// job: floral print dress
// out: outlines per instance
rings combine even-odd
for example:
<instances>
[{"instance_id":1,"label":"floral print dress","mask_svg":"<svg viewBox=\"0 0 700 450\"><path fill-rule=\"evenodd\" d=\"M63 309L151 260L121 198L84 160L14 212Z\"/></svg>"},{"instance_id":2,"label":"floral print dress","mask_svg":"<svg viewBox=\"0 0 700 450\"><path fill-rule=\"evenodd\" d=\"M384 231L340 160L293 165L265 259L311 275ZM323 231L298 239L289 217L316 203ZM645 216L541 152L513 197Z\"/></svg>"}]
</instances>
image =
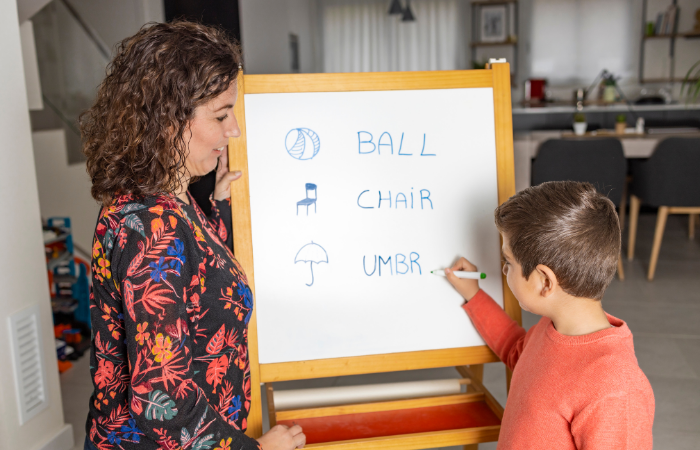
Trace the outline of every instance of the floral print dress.
<instances>
[{"instance_id":1,"label":"floral print dress","mask_svg":"<svg viewBox=\"0 0 700 450\"><path fill-rule=\"evenodd\" d=\"M124 194L100 212L92 248L93 285L90 306L93 331L90 364L94 387L86 428L89 441L101 449L148 449L221 450L260 449L258 442L244 434L251 398L251 385L247 346L247 325L253 311L253 299L244 273L230 250L231 237L224 223L230 223L230 203L213 201L212 218L207 218L190 195L191 206L170 195L138 197Z\"/></svg>"}]
</instances>

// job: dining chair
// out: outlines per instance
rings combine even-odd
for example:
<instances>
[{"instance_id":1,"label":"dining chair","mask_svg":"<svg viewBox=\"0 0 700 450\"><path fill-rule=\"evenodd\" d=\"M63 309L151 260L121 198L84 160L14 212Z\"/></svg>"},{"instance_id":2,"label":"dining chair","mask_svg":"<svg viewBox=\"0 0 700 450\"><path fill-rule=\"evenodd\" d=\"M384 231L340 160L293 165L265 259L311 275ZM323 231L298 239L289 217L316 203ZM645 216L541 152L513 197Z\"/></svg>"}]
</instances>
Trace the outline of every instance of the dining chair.
<instances>
[{"instance_id":1,"label":"dining chair","mask_svg":"<svg viewBox=\"0 0 700 450\"><path fill-rule=\"evenodd\" d=\"M639 209L642 204L658 208L657 219L647 277L651 281L654 277L666 222L669 214L689 214L689 238L694 238L695 218L700 211L700 138L672 137L660 141L649 159L642 161L634 161L631 166L632 180L630 191L630 221L628 243L628 261L634 257Z\"/></svg>"},{"instance_id":2,"label":"dining chair","mask_svg":"<svg viewBox=\"0 0 700 450\"><path fill-rule=\"evenodd\" d=\"M614 138L586 138L584 139L551 139L542 143L532 166L531 185L536 185L548 181L571 181L588 182L595 186L598 191L608 197L619 210L621 215L626 206L626 198L625 191L627 171L627 161L624 155L622 146L619 140ZM620 280L624 280L624 271L621 255L618 259L618 275ZM623 227L623 220L621 216L621 227Z\"/></svg>"}]
</instances>

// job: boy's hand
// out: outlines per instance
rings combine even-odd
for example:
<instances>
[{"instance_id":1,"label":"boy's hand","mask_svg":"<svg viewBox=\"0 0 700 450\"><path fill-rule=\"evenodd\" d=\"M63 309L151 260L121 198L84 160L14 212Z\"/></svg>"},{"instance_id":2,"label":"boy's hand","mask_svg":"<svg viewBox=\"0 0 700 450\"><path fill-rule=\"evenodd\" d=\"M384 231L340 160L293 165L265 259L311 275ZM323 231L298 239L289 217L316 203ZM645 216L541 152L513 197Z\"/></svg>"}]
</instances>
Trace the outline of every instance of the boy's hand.
<instances>
[{"instance_id":1,"label":"boy's hand","mask_svg":"<svg viewBox=\"0 0 700 450\"><path fill-rule=\"evenodd\" d=\"M467 271L472 272L477 271L477 267L466 259L462 257L449 269L445 269L446 277L450 283L462 296L466 301L470 300L479 290L478 280L464 279L457 278L452 272L455 271Z\"/></svg>"}]
</instances>

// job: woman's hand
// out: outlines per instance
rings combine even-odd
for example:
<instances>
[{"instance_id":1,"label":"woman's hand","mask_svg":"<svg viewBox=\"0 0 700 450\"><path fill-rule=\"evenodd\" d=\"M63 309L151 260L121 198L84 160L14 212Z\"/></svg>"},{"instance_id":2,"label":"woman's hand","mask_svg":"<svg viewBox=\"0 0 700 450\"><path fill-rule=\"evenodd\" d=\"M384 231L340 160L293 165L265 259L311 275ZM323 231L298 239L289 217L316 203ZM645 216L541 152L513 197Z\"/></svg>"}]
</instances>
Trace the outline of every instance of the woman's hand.
<instances>
[{"instance_id":1,"label":"woman's hand","mask_svg":"<svg viewBox=\"0 0 700 450\"><path fill-rule=\"evenodd\" d=\"M219 156L219 160L216 172L216 180L213 198L216 200L224 200L230 197L230 187L231 183L241 177L242 172L238 171L230 172L228 168L228 148Z\"/></svg>"},{"instance_id":2,"label":"woman's hand","mask_svg":"<svg viewBox=\"0 0 700 450\"><path fill-rule=\"evenodd\" d=\"M302 429L298 424L290 428L283 425L276 425L261 437L257 439L263 450L291 450L303 448L306 442L306 438L302 431Z\"/></svg>"},{"instance_id":3,"label":"woman's hand","mask_svg":"<svg viewBox=\"0 0 700 450\"><path fill-rule=\"evenodd\" d=\"M472 272L477 271L477 267L466 259L462 257L449 269L445 269L446 278L452 285L462 296L466 301L470 300L479 290L478 280L468 279L463 279L457 278L452 271L468 271Z\"/></svg>"}]
</instances>

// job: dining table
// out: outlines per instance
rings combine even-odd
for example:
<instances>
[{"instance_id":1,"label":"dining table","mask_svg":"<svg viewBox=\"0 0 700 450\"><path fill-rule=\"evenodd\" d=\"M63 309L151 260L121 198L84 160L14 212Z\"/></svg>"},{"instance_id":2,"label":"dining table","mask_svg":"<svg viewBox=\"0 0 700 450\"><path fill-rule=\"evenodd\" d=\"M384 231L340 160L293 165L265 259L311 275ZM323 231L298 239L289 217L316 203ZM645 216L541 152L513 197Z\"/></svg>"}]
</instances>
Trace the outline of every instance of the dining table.
<instances>
[{"instance_id":1,"label":"dining table","mask_svg":"<svg viewBox=\"0 0 700 450\"><path fill-rule=\"evenodd\" d=\"M622 145L624 156L630 159L649 158L653 153L658 143L663 139L670 137L700 137L700 132L686 132L678 133L671 131L659 133L635 133L632 128L623 134L618 134L611 130L598 130L580 135L576 135L570 130L531 131L524 133L514 133L514 167L516 191L521 191L531 185L531 172L532 160L536 157L541 144L550 139L586 139L615 138L619 139Z\"/></svg>"}]
</instances>

